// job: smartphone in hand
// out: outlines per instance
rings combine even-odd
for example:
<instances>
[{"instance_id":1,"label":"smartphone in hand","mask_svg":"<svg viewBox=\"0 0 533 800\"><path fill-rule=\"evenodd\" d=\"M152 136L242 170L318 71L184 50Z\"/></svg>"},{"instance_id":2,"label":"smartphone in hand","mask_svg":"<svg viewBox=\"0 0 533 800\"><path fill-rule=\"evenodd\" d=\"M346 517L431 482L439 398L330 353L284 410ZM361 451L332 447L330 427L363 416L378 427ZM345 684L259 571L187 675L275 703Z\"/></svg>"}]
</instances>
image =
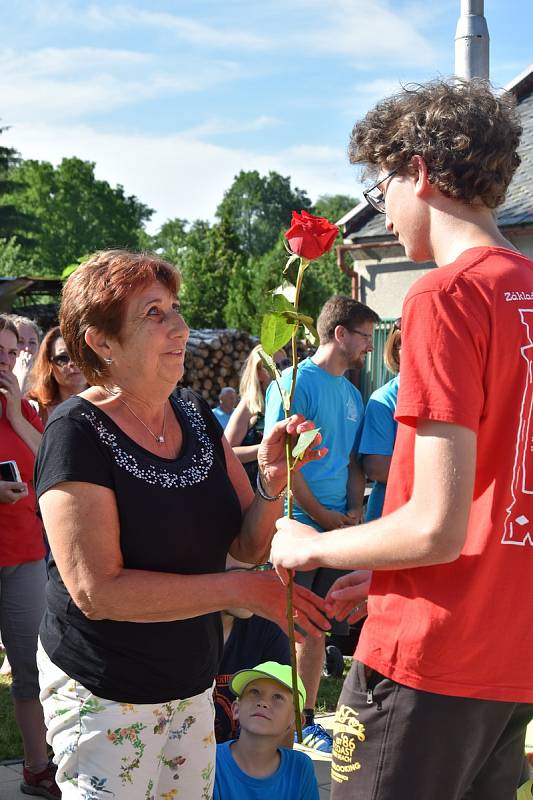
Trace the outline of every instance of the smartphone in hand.
<instances>
[{"instance_id":1,"label":"smartphone in hand","mask_svg":"<svg viewBox=\"0 0 533 800\"><path fill-rule=\"evenodd\" d=\"M17 462L13 460L6 461L0 462L0 480L8 482L21 482L21 476L18 467Z\"/></svg>"}]
</instances>

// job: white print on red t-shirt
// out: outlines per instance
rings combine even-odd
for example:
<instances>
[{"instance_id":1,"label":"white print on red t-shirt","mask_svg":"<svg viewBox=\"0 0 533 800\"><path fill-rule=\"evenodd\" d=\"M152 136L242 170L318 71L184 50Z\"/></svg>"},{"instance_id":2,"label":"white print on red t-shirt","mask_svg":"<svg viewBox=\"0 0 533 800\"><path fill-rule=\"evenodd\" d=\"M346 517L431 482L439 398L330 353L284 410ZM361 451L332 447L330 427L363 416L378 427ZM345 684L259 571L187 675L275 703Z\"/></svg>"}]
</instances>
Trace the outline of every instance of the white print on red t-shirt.
<instances>
[{"instance_id":1,"label":"white print on red t-shirt","mask_svg":"<svg viewBox=\"0 0 533 800\"><path fill-rule=\"evenodd\" d=\"M517 292L505 291L504 293L505 301L509 302L510 301L514 301L533 300L533 293L530 293L522 291Z\"/></svg>"},{"instance_id":2,"label":"white print on red t-shirt","mask_svg":"<svg viewBox=\"0 0 533 800\"><path fill-rule=\"evenodd\" d=\"M507 510L502 540L502 544L511 544L524 546L528 543L533 546L533 523L531 510L533 505L533 309L518 309L522 324L526 327L528 343L519 349L527 364L525 385L523 393L517 437L511 489L512 502Z\"/></svg>"}]
</instances>

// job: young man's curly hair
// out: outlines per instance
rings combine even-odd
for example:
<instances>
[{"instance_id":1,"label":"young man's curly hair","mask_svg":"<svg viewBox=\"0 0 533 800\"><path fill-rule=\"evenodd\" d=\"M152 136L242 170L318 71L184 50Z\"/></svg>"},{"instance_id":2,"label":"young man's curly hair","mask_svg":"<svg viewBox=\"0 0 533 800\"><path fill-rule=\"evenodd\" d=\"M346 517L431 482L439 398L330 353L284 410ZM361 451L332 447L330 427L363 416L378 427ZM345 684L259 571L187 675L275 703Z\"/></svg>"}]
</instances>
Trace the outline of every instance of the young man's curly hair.
<instances>
[{"instance_id":1,"label":"young man's curly hair","mask_svg":"<svg viewBox=\"0 0 533 800\"><path fill-rule=\"evenodd\" d=\"M423 85L409 85L399 94L381 102L354 126L349 146L349 162L366 164L373 175L379 170L408 172L410 159L415 155L421 156L427 164L430 181L446 196L469 204L478 198L490 209L502 203L513 175L520 162L517 149L522 131L513 95L509 93L495 95L486 80L455 82L437 81Z\"/></svg>"}]
</instances>

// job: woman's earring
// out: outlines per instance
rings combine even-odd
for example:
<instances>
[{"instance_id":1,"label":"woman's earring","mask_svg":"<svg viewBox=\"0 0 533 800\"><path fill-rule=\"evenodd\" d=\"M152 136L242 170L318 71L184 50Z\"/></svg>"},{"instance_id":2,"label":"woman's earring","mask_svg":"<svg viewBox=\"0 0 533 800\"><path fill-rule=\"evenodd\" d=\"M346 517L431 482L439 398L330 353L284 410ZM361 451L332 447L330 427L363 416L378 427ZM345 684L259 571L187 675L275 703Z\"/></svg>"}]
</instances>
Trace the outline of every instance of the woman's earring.
<instances>
[{"instance_id":1,"label":"woman's earring","mask_svg":"<svg viewBox=\"0 0 533 800\"><path fill-rule=\"evenodd\" d=\"M104 358L104 361L108 366L112 364L113 363L113 359L111 358Z\"/></svg>"}]
</instances>

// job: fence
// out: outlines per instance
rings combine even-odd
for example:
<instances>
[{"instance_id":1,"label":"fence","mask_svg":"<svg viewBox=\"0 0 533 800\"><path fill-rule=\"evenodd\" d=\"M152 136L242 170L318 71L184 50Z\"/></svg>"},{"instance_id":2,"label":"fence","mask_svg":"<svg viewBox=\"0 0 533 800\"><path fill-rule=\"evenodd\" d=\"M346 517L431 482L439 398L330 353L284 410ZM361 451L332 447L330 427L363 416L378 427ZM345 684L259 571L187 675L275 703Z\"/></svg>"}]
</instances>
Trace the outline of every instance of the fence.
<instances>
[{"instance_id":1,"label":"fence","mask_svg":"<svg viewBox=\"0 0 533 800\"><path fill-rule=\"evenodd\" d=\"M373 352L366 355L365 364L360 374L360 389L365 405L371 393L395 376L387 369L383 360L384 348L386 340L394 324L394 319L385 319L375 325L373 344Z\"/></svg>"}]
</instances>

